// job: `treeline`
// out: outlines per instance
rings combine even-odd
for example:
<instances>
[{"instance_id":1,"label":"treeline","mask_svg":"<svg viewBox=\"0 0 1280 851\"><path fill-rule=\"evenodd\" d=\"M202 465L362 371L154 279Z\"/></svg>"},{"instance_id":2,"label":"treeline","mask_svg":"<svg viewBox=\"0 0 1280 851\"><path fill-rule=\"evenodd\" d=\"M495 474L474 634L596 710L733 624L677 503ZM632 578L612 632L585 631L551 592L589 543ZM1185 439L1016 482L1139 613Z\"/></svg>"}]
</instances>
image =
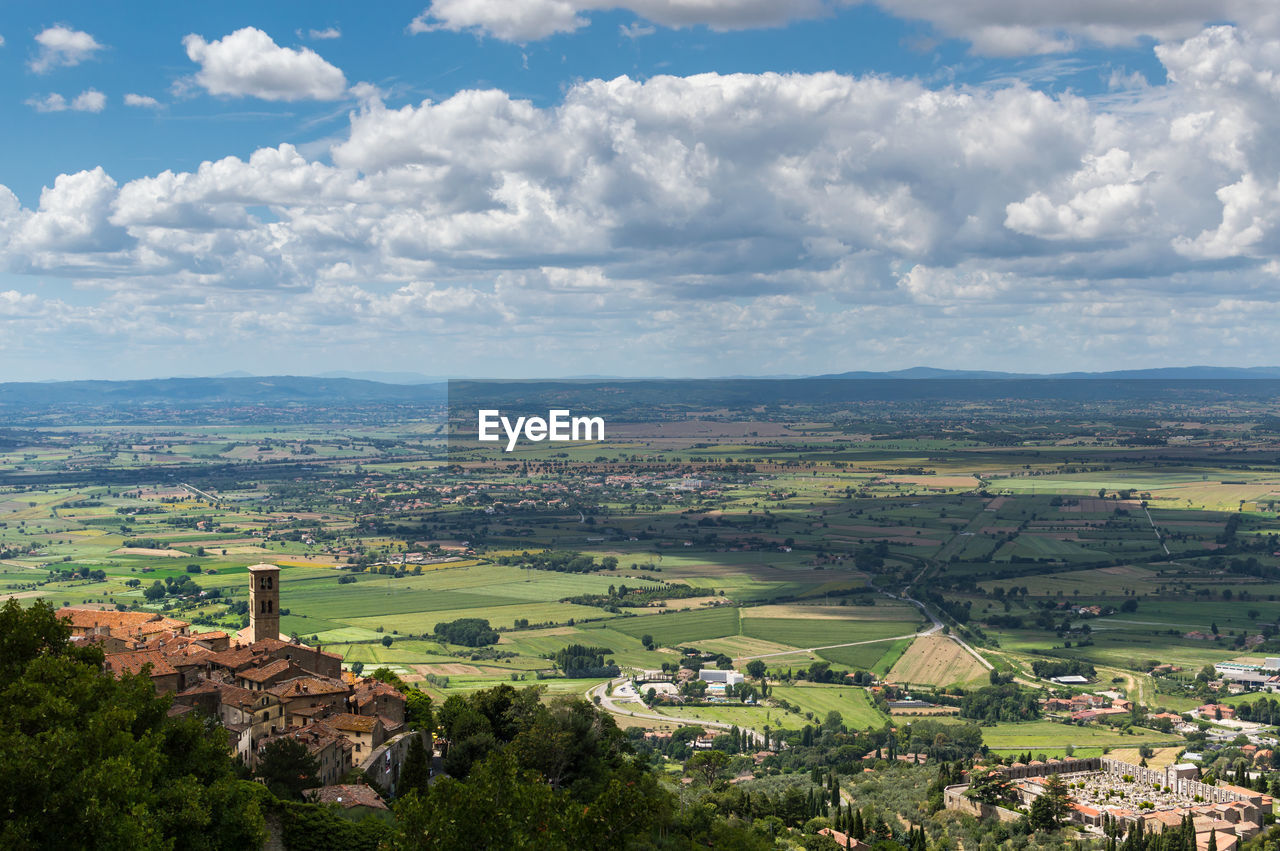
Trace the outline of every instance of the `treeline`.
<instances>
[{"instance_id":1,"label":"treeline","mask_svg":"<svg viewBox=\"0 0 1280 851\"><path fill-rule=\"evenodd\" d=\"M1254 701L1240 703L1236 708L1236 719L1269 725L1280 724L1280 700L1268 697L1264 697Z\"/></svg>"},{"instance_id":2,"label":"treeline","mask_svg":"<svg viewBox=\"0 0 1280 851\"><path fill-rule=\"evenodd\" d=\"M1044 679L1051 679L1064 676L1081 676L1092 679L1096 676L1096 671L1093 665L1083 659L1041 659L1032 662L1032 671L1037 678Z\"/></svg>"},{"instance_id":3,"label":"treeline","mask_svg":"<svg viewBox=\"0 0 1280 851\"><path fill-rule=\"evenodd\" d=\"M554 653L550 658L570 678L616 677L620 672L620 668L610 659L606 660L606 655L613 653L611 649L603 647L596 647L577 644L570 644Z\"/></svg>"},{"instance_id":4,"label":"treeline","mask_svg":"<svg viewBox=\"0 0 1280 851\"><path fill-rule=\"evenodd\" d=\"M616 613L622 608L644 608L662 600L688 598L696 596L704 596L709 592L688 585L678 584L666 584L656 587L647 587L631 588L624 584L617 586L610 585L607 594L588 594L562 598L559 602L598 607Z\"/></svg>"},{"instance_id":5,"label":"treeline","mask_svg":"<svg viewBox=\"0 0 1280 851\"><path fill-rule=\"evenodd\" d=\"M472 618L463 618L452 621L436 623L432 631L438 639L448 643L471 647L478 647L496 644L500 637L498 632L491 627L488 619Z\"/></svg>"},{"instance_id":6,"label":"treeline","mask_svg":"<svg viewBox=\"0 0 1280 851\"><path fill-rule=\"evenodd\" d=\"M1022 721L1038 719L1041 714L1035 694L1025 692L1018 686L1012 683L987 686L965 695L960 704L960 716L992 723L1003 721Z\"/></svg>"},{"instance_id":7,"label":"treeline","mask_svg":"<svg viewBox=\"0 0 1280 851\"><path fill-rule=\"evenodd\" d=\"M518 555L510 555L498 556L497 564L569 573L586 573L598 570L615 570L619 562L615 556L605 556L597 565L595 557L571 551L551 551L539 553L524 552Z\"/></svg>"}]
</instances>

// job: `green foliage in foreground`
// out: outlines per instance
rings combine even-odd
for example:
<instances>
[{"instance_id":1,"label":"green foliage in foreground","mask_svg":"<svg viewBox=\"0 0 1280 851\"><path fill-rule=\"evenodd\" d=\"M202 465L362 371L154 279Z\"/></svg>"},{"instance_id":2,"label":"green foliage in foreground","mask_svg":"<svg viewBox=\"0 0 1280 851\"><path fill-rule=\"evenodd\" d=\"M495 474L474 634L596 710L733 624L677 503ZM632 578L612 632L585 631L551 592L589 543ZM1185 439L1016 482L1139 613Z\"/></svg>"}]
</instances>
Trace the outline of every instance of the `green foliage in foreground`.
<instances>
[{"instance_id":1,"label":"green foliage in foreground","mask_svg":"<svg viewBox=\"0 0 1280 851\"><path fill-rule=\"evenodd\" d=\"M674 794L662 784L645 760L638 757L612 718L583 699L563 697L544 704L540 688L517 689L502 685L465 697L451 695L440 708L438 718L452 744L445 764L451 776L406 794L396 805L396 836L389 846L395 850L499 848L548 850L705 847L768 848L773 844L739 826L711 817L690 819L681 815Z\"/></svg>"},{"instance_id":2,"label":"green foliage in foreground","mask_svg":"<svg viewBox=\"0 0 1280 851\"><path fill-rule=\"evenodd\" d=\"M241 779L227 750L225 730L196 717L168 718L169 700L157 697L146 676L103 676L100 650L71 646L68 627L46 603L23 609L12 599L0 611L0 799L0 847L8 849L51 848L208 849L259 848L265 836L263 809L266 789Z\"/></svg>"}]
</instances>

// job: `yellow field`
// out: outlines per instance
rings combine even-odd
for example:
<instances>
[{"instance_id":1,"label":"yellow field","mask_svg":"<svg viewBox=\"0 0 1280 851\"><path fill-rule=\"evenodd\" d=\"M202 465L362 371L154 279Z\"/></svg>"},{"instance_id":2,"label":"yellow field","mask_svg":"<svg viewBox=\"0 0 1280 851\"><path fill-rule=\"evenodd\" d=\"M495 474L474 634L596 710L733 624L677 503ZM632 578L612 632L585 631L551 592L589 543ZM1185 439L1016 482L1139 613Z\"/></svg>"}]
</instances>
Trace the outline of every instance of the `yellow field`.
<instances>
[{"instance_id":1,"label":"yellow field","mask_svg":"<svg viewBox=\"0 0 1280 851\"><path fill-rule=\"evenodd\" d=\"M886 679L895 683L945 686L954 684L965 685L986 682L989 672L975 659L955 642L945 636L935 634L917 638L889 672Z\"/></svg>"},{"instance_id":2,"label":"yellow field","mask_svg":"<svg viewBox=\"0 0 1280 851\"><path fill-rule=\"evenodd\" d=\"M1147 766L1153 768L1162 768L1173 764L1182 748L1176 747L1154 748L1154 755L1147 759ZM1140 764L1142 758L1138 748L1121 748L1112 749L1108 755L1112 758L1124 761L1135 765Z\"/></svg>"}]
</instances>

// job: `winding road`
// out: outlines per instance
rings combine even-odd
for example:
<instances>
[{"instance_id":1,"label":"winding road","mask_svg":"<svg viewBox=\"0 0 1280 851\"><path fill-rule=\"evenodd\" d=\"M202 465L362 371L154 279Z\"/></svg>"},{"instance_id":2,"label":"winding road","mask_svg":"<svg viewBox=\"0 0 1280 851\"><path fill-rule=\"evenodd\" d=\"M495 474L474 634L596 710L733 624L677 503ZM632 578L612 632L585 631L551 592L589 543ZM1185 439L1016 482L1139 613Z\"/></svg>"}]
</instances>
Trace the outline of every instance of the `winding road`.
<instances>
[{"instance_id":1,"label":"winding road","mask_svg":"<svg viewBox=\"0 0 1280 851\"><path fill-rule=\"evenodd\" d=\"M620 677L609 682L597 684L585 692L587 699L594 702L598 697L601 708L613 715L626 716L650 720L656 720L679 725L697 726L727 731L731 730L735 725L724 722L707 721L700 719L684 719L661 715L650 712L641 712L623 708L619 704L624 703L630 706L637 706L648 708L637 694L628 694L617 696L608 694L610 684L616 689L626 688L629 692L629 677ZM762 746L766 745L763 734L750 728L738 727L740 731L747 734L754 743Z\"/></svg>"}]
</instances>

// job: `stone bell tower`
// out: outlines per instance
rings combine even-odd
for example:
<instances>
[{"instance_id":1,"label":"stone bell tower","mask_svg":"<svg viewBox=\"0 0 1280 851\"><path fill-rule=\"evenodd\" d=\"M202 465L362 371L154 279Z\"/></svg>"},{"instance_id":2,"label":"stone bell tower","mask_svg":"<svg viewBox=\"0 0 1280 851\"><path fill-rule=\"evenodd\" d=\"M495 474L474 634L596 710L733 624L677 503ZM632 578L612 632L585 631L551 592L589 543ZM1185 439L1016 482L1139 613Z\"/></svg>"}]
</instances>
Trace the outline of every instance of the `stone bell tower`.
<instances>
[{"instance_id":1,"label":"stone bell tower","mask_svg":"<svg viewBox=\"0 0 1280 851\"><path fill-rule=\"evenodd\" d=\"M249 610L251 640L255 642L266 638L279 639L279 567L271 564L257 564L248 568L251 577Z\"/></svg>"}]
</instances>

